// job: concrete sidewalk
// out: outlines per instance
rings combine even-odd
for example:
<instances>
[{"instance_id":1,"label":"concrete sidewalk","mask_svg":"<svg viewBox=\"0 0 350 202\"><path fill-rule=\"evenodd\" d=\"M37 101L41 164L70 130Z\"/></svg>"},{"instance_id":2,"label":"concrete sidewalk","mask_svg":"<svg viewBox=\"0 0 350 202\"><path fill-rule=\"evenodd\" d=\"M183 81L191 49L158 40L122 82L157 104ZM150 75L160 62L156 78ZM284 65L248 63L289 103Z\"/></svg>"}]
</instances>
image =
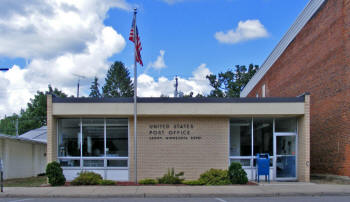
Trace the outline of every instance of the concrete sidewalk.
<instances>
[{"instance_id":1,"label":"concrete sidewalk","mask_svg":"<svg viewBox=\"0 0 350 202\"><path fill-rule=\"evenodd\" d=\"M0 193L0 197L27 197L31 198L54 197L83 197L87 198L114 197L133 197L137 198L152 197L231 197L235 196L244 197L275 196L311 196L334 195L350 195L350 185L334 185L303 183L280 183L276 184L261 184L257 186L235 186L237 185L231 186L82 186L60 187L9 187L4 189L4 193Z\"/></svg>"}]
</instances>

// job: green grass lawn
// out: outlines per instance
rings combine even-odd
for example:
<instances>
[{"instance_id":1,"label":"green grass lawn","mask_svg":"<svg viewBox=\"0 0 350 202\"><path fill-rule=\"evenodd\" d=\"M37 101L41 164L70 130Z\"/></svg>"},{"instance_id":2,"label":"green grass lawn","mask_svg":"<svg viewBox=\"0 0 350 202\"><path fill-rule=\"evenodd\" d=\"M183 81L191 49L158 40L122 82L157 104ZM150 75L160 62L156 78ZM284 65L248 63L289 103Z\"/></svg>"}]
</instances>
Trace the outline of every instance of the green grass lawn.
<instances>
[{"instance_id":1,"label":"green grass lawn","mask_svg":"<svg viewBox=\"0 0 350 202\"><path fill-rule=\"evenodd\" d=\"M24 178L17 179L13 179L5 180L4 183L4 187L37 187L43 184L45 184L47 183L46 176L40 176L36 177Z\"/></svg>"}]
</instances>

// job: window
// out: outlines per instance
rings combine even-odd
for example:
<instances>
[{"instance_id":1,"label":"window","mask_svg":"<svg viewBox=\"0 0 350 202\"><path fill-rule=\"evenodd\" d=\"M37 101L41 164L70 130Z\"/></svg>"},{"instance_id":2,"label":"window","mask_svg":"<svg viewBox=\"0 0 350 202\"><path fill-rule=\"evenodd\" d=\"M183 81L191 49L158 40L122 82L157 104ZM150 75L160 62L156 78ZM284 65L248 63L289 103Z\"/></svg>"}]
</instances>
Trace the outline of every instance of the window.
<instances>
[{"instance_id":1,"label":"window","mask_svg":"<svg viewBox=\"0 0 350 202\"><path fill-rule=\"evenodd\" d=\"M106 122L106 127L107 125L106 132L106 137L107 141L106 151L107 157L127 157L128 155L128 124L126 119L107 119Z\"/></svg>"},{"instance_id":2,"label":"window","mask_svg":"<svg viewBox=\"0 0 350 202\"><path fill-rule=\"evenodd\" d=\"M59 130L58 131L58 156L61 157L65 156L66 157L79 157L80 155L80 119L62 119L58 121Z\"/></svg>"},{"instance_id":3,"label":"window","mask_svg":"<svg viewBox=\"0 0 350 202\"><path fill-rule=\"evenodd\" d=\"M262 97L265 97L266 95L266 87L264 83L262 86Z\"/></svg>"},{"instance_id":4,"label":"window","mask_svg":"<svg viewBox=\"0 0 350 202\"><path fill-rule=\"evenodd\" d=\"M81 168L86 167L90 168L97 167L128 167L128 119L105 119L101 118L97 119L89 118L91 119L58 119L58 159L62 167L79 167Z\"/></svg>"},{"instance_id":5,"label":"window","mask_svg":"<svg viewBox=\"0 0 350 202\"><path fill-rule=\"evenodd\" d=\"M243 166L247 168L251 168L256 166L256 155L259 153L268 153L270 156L270 166L273 166L273 160L274 156L273 150L274 132L273 128L275 127L275 132L282 136L276 136L277 167L280 160L278 155L294 155L295 159L296 151L295 145L297 134L297 118L293 117L285 117L281 118L234 118L230 119L230 149L229 158L230 162L239 162Z\"/></svg>"},{"instance_id":6,"label":"window","mask_svg":"<svg viewBox=\"0 0 350 202\"><path fill-rule=\"evenodd\" d=\"M259 118L254 118L254 127L253 125L254 131L254 156L259 153L269 153L270 156L273 156L273 119Z\"/></svg>"},{"instance_id":7,"label":"window","mask_svg":"<svg viewBox=\"0 0 350 202\"><path fill-rule=\"evenodd\" d=\"M246 118L244 119L231 119L230 124L230 156L251 156L251 127L251 118Z\"/></svg>"},{"instance_id":8,"label":"window","mask_svg":"<svg viewBox=\"0 0 350 202\"><path fill-rule=\"evenodd\" d=\"M296 118L277 118L275 121L275 132L285 132L296 133L297 131L297 122Z\"/></svg>"},{"instance_id":9,"label":"window","mask_svg":"<svg viewBox=\"0 0 350 202\"><path fill-rule=\"evenodd\" d=\"M296 136L277 136L277 155L295 155L296 153L296 149L295 145L296 141Z\"/></svg>"},{"instance_id":10,"label":"window","mask_svg":"<svg viewBox=\"0 0 350 202\"><path fill-rule=\"evenodd\" d=\"M83 133L82 132L83 138L83 156L85 157L89 156L98 157L104 156L104 119L83 119L82 121L83 125L82 129Z\"/></svg>"}]
</instances>

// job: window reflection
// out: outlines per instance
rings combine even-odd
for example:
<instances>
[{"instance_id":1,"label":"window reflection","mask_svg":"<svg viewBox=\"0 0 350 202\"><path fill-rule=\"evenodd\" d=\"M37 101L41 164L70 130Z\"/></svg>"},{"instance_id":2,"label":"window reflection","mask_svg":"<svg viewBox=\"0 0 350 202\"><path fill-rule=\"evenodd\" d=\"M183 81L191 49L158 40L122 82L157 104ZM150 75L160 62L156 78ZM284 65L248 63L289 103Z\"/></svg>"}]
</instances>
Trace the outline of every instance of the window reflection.
<instances>
[{"instance_id":1,"label":"window reflection","mask_svg":"<svg viewBox=\"0 0 350 202\"><path fill-rule=\"evenodd\" d=\"M273 156L273 119L259 118L254 118L254 153L255 157L257 153L267 153L271 156Z\"/></svg>"},{"instance_id":2,"label":"window reflection","mask_svg":"<svg viewBox=\"0 0 350 202\"><path fill-rule=\"evenodd\" d=\"M250 156L251 154L251 121L250 117L245 119L231 119L230 124L230 156Z\"/></svg>"},{"instance_id":3,"label":"window reflection","mask_svg":"<svg viewBox=\"0 0 350 202\"><path fill-rule=\"evenodd\" d=\"M297 123L296 118L277 118L275 121L275 132L297 132L297 126L296 128Z\"/></svg>"},{"instance_id":4,"label":"window reflection","mask_svg":"<svg viewBox=\"0 0 350 202\"><path fill-rule=\"evenodd\" d=\"M128 130L127 121L124 119L107 119L106 137L107 141L106 153L108 157L127 157L128 155Z\"/></svg>"},{"instance_id":5,"label":"window reflection","mask_svg":"<svg viewBox=\"0 0 350 202\"><path fill-rule=\"evenodd\" d=\"M58 131L58 156L63 157L63 156L67 157L71 156L72 157L80 156L80 134L79 136L80 130L80 119L62 119L58 121L59 130Z\"/></svg>"},{"instance_id":6,"label":"window reflection","mask_svg":"<svg viewBox=\"0 0 350 202\"><path fill-rule=\"evenodd\" d=\"M60 164L64 167L127 167L128 160L124 158L119 160L118 157L128 157L128 119L106 119L100 118L94 119L58 119L58 155ZM68 158L70 157L76 157L74 158ZM81 144L82 146L82 152L81 149Z\"/></svg>"},{"instance_id":7,"label":"window reflection","mask_svg":"<svg viewBox=\"0 0 350 202\"><path fill-rule=\"evenodd\" d=\"M295 147L296 140L296 136L277 136L277 155L293 155L297 154L295 153L296 145Z\"/></svg>"},{"instance_id":8,"label":"window reflection","mask_svg":"<svg viewBox=\"0 0 350 202\"><path fill-rule=\"evenodd\" d=\"M102 119L87 119L83 120L83 125L82 129L83 133L82 132L83 138L83 156L92 156L96 157L100 156L104 157L104 120Z\"/></svg>"}]
</instances>

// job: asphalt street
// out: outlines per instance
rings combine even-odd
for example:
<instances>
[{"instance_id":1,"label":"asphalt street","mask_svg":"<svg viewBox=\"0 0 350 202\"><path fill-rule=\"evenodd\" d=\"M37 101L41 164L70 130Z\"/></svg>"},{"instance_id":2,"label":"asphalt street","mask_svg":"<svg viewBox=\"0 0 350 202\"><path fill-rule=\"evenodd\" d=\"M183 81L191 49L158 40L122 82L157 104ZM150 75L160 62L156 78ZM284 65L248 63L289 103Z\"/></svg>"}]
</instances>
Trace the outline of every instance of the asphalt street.
<instances>
[{"instance_id":1,"label":"asphalt street","mask_svg":"<svg viewBox=\"0 0 350 202\"><path fill-rule=\"evenodd\" d=\"M350 196L313 196L315 197L309 196L301 197L247 197L241 198L243 197L221 198L0 198L0 202L47 202L61 202L65 201L80 202L110 202L114 201L119 202L258 202L256 201L263 202L296 202L300 201L305 202L325 202L329 201L334 202L350 202Z\"/></svg>"}]
</instances>

